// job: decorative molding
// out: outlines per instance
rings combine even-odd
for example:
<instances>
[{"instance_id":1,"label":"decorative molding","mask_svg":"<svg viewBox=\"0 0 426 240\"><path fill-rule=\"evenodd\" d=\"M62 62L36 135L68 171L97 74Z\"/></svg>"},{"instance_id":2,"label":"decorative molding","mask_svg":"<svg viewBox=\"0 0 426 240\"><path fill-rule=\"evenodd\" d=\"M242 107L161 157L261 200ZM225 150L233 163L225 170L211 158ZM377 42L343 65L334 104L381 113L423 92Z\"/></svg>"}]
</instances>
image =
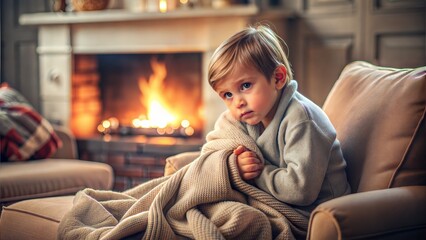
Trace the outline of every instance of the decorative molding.
<instances>
[{"instance_id":1,"label":"decorative molding","mask_svg":"<svg viewBox=\"0 0 426 240\"><path fill-rule=\"evenodd\" d=\"M62 24L102 23L114 22L137 21L168 20L185 19L191 19L192 21L197 18L204 18L241 17L246 17L256 15L259 10L255 5L249 4L250 5L238 6L234 6L221 9L205 8L201 8L194 10L188 9L190 10L183 9L171 11L166 13L154 12L133 12L125 10L108 10L92 12L77 12L55 13L44 13L22 14L19 20L20 24L25 25L39 25Z\"/></svg>"},{"instance_id":2,"label":"decorative molding","mask_svg":"<svg viewBox=\"0 0 426 240\"><path fill-rule=\"evenodd\" d=\"M342 13L355 10L354 7L355 4L353 0L305 0L305 6L304 8L307 14L321 14L338 13Z\"/></svg>"},{"instance_id":3,"label":"decorative molding","mask_svg":"<svg viewBox=\"0 0 426 240\"><path fill-rule=\"evenodd\" d=\"M72 53L72 48L69 46L40 46L38 47L37 48L37 53L41 55L44 54L68 54Z\"/></svg>"},{"instance_id":4,"label":"decorative molding","mask_svg":"<svg viewBox=\"0 0 426 240\"><path fill-rule=\"evenodd\" d=\"M424 0L408 0L410 1L404 0L375 0L370 4L373 4L374 12L391 12L412 11L421 11L426 5L426 1Z\"/></svg>"}]
</instances>

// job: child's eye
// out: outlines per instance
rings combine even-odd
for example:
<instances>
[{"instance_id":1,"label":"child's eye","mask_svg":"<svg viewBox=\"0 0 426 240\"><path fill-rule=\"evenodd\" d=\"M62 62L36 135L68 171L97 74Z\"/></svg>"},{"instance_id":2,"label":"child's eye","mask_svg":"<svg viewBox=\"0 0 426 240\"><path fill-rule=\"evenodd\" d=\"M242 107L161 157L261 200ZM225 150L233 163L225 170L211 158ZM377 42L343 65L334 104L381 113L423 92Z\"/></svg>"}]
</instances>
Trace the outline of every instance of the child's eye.
<instances>
[{"instance_id":1,"label":"child's eye","mask_svg":"<svg viewBox=\"0 0 426 240\"><path fill-rule=\"evenodd\" d=\"M245 90L250 88L252 85L251 83L247 82L248 83L243 83L241 86L241 90Z\"/></svg>"},{"instance_id":2,"label":"child's eye","mask_svg":"<svg viewBox=\"0 0 426 240\"><path fill-rule=\"evenodd\" d=\"M232 98L232 93L228 92L224 93L223 95L225 99L229 99Z\"/></svg>"}]
</instances>

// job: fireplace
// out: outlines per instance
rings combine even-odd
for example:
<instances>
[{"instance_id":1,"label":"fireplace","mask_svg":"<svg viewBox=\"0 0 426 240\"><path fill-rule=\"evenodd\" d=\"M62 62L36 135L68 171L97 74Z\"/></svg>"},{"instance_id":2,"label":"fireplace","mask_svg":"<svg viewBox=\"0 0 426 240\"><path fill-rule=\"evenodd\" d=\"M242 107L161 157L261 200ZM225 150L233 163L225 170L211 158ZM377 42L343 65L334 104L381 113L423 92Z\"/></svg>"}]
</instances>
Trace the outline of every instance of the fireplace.
<instances>
[{"instance_id":1,"label":"fireplace","mask_svg":"<svg viewBox=\"0 0 426 240\"><path fill-rule=\"evenodd\" d=\"M148 62L154 56L169 62L179 58L179 65L188 60L181 60L184 56L195 63L179 67L168 74L167 80L185 68L191 68L189 72L183 74L191 75L190 82L198 78L196 84L199 89L193 91L201 93L194 98L201 98L201 102L190 107L194 112L191 117L197 131L201 131L200 136L203 136L212 129L218 116L225 108L208 84L206 78L206 74L208 62L213 52L221 42L232 34L250 24L257 11L257 6L250 4L242 6L236 6L220 9L203 8L171 11L165 14L153 12L141 13L122 10L108 10L96 12L62 13L45 13L23 14L20 19L20 24L39 25L39 40L37 49L40 61L40 87L42 114L49 120L72 128L76 135L86 135L91 131L82 129L98 123L104 118L110 118L109 114L102 109L92 111L97 113L90 118L86 113L86 120L75 121L73 116L80 108L78 104L93 108L112 103L106 102L77 103L73 101L73 92L75 81L79 75L73 75L75 66L79 66L80 58L94 59L98 62L89 63L89 67L97 67L115 58L125 61L126 58L139 58L140 64L133 68L140 68L148 71L141 76L147 78L150 71ZM103 77L110 68L106 67L98 73L94 73L94 82L113 81ZM106 111L115 111L113 107ZM191 83L180 86L195 85ZM140 105L137 101L131 104ZM119 80L123 82L128 80Z\"/></svg>"},{"instance_id":2,"label":"fireplace","mask_svg":"<svg viewBox=\"0 0 426 240\"><path fill-rule=\"evenodd\" d=\"M196 53L138 54L79 54L74 56L74 64L72 77L71 128L77 137L90 136L97 134L118 134L123 136L136 135L190 137L198 137L202 135L204 125L202 97L201 53Z\"/></svg>"}]
</instances>

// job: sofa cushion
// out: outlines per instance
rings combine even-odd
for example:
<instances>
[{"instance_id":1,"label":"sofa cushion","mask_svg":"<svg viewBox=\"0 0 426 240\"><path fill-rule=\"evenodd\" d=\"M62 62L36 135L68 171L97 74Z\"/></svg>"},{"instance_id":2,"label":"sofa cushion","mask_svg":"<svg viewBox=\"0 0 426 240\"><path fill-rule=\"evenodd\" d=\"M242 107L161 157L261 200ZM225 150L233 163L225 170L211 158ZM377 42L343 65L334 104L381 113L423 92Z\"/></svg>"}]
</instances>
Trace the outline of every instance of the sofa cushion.
<instances>
[{"instance_id":1,"label":"sofa cushion","mask_svg":"<svg viewBox=\"0 0 426 240\"><path fill-rule=\"evenodd\" d=\"M56 239L58 225L65 213L71 209L74 196L64 196L62 197L57 197L37 199L28 200L19 202L4 208L1 214L0 223L0 239L4 240L9 239L31 239L35 240L40 239Z\"/></svg>"},{"instance_id":2,"label":"sofa cushion","mask_svg":"<svg viewBox=\"0 0 426 240\"><path fill-rule=\"evenodd\" d=\"M348 164L348 177L353 191L358 192L401 186L426 184L426 137L425 116L426 94L426 66L415 69L398 69L379 67L365 62L357 61L345 67L326 100L323 108L336 128L338 137L341 142L344 156Z\"/></svg>"},{"instance_id":3,"label":"sofa cushion","mask_svg":"<svg viewBox=\"0 0 426 240\"><path fill-rule=\"evenodd\" d=\"M14 162L2 163L0 166L0 203L12 202L26 199L74 194L78 191L87 187L97 189L112 189L113 173L111 168L108 164L70 159L45 159L26 162Z\"/></svg>"}]
</instances>

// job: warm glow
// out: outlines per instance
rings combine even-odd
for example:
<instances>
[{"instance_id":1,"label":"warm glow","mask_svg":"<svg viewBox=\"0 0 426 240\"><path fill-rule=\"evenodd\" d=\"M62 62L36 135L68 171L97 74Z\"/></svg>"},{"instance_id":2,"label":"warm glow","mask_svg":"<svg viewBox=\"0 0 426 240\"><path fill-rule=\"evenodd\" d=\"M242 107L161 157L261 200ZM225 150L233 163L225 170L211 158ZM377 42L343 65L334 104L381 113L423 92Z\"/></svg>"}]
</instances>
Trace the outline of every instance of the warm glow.
<instances>
[{"instance_id":1,"label":"warm glow","mask_svg":"<svg viewBox=\"0 0 426 240\"><path fill-rule=\"evenodd\" d=\"M158 101L156 100L152 100L154 101L150 102L148 115L148 119L152 122L152 127L157 127L164 128L169 124L173 122L176 118L166 110L164 106Z\"/></svg>"},{"instance_id":2,"label":"warm glow","mask_svg":"<svg viewBox=\"0 0 426 240\"><path fill-rule=\"evenodd\" d=\"M192 136L194 133L195 132L193 128L192 127L188 127L184 129L185 135L190 136Z\"/></svg>"},{"instance_id":3,"label":"warm glow","mask_svg":"<svg viewBox=\"0 0 426 240\"><path fill-rule=\"evenodd\" d=\"M80 113L79 115L73 118L71 124L71 128L76 136L82 137L91 136L94 132L97 125L98 119L93 114L87 113Z\"/></svg>"},{"instance_id":4,"label":"warm glow","mask_svg":"<svg viewBox=\"0 0 426 240\"><path fill-rule=\"evenodd\" d=\"M182 127L186 128L190 126L190 124L188 120L182 120L181 125Z\"/></svg>"},{"instance_id":5,"label":"warm glow","mask_svg":"<svg viewBox=\"0 0 426 240\"><path fill-rule=\"evenodd\" d=\"M165 88L164 81L167 75L167 70L165 64L160 62L155 57L151 61L151 65L153 73L150 75L149 80L142 78L139 79L139 88L141 92L141 102L147 109L147 116L142 115L132 121L132 126L140 128L158 128L157 130L160 135L173 133L176 128L180 125L185 128L191 126L188 120L182 120L174 113L170 109L170 108L164 99L164 90Z\"/></svg>"},{"instance_id":6,"label":"warm glow","mask_svg":"<svg viewBox=\"0 0 426 240\"><path fill-rule=\"evenodd\" d=\"M97 128L98 132L102 132L101 133L105 132L106 129L101 125L103 124L99 124Z\"/></svg>"},{"instance_id":7,"label":"warm glow","mask_svg":"<svg viewBox=\"0 0 426 240\"><path fill-rule=\"evenodd\" d=\"M110 128L111 124L112 123L108 120L104 120L102 123L103 128L107 129Z\"/></svg>"},{"instance_id":8,"label":"warm glow","mask_svg":"<svg viewBox=\"0 0 426 240\"><path fill-rule=\"evenodd\" d=\"M165 13L163 12L167 12L167 0L159 0L159 8L160 12Z\"/></svg>"}]
</instances>

